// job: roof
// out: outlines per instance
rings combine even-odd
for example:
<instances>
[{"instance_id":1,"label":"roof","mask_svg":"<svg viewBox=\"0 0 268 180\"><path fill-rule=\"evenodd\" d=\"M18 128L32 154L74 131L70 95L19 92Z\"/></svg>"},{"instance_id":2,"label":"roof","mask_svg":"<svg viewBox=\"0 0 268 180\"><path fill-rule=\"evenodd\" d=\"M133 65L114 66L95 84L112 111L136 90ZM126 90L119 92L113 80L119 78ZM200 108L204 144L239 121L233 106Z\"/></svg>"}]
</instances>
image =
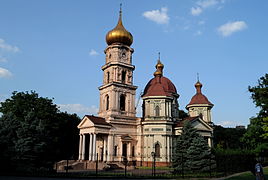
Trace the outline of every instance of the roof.
<instances>
[{"instance_id":1,"label":"roof","mask_svg":"<svg viewBox=\"0 0 268 180\"><path fill-rule=\"evenodd\" d=\"M208 99L204 94L203 96L201 89L203 85L198 81L195 85L196 91L196 93L192 98L190 102L187 106L189 105L198 104L206 104L213 105Z\"/></svg>"},{"instance_id":2,"label":"roof","mask_svg":"<svg viewBox=\"0 0 268 180\"><path fill-rule=\"evenodd\" d=\"M153 78L147 83L147 84L144 90L142 97L151 96L171 96L177 95L177 91L175 85L167 78L163 76L157 76Z\"/></svg>"},{"instance_id":3,"label":"roof","mask_svg":"<svg viewBox=\"0 0 268 180\"><path fill-rule=\"evenodd\" d=\"M178 122L175 126L178 127L183 127L185 122L188 121L192 121L199 118L201 116L196 116L194 117L187 117Z\"/></svg>"},{"instance_id":4,"label":"roof","mask_svg":"<svg viewBox=\"0 0 268 180\"><path fill-rule=\"evenodd\" d=\"M206 96L201 93L198 93L194 95L191 100L189 104L187 105L200 104L208 104L213 105L208 99Z\"/></svg>"},{"instance_id":5,"label":"roof","mask_svg":"<svg viewBox=\"0 0 268 180\"><path fill-rule=\"evenodd\" d=\"M106 125L111 126L110 124L106 122L104 118L100 117L97 117L93 115L86 115L84 116L91 120L94 124L102 125Z\"/></svg>"}]
</instances>

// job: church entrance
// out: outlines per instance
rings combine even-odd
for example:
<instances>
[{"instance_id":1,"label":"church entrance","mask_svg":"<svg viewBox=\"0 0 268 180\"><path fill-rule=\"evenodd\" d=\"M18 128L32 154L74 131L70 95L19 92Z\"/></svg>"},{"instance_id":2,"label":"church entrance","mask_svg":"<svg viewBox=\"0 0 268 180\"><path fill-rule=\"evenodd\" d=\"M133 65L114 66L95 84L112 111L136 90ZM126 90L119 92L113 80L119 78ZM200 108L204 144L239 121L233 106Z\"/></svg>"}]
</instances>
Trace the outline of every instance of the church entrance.
<instances>
[{"instance_id":1,"label":"church entrance","mask_svg":"<svg viewBox=\"0 0 268 180\"><path fill-rule=\"evenodd\" d=\"M123 161L126 161L127 157L127 143L123 143L122 153L123 159Z\"/></svg>"},{"instance_id":2,"label":"church entrance","mask_svg":"<svg viewBox=\"0 0 268 180\"><path fill-rule=\"evenodd\" d=\"M101 147L100 150L100 161L103 161L104 156L103 147Z\"/></svg>"}]
</instances>

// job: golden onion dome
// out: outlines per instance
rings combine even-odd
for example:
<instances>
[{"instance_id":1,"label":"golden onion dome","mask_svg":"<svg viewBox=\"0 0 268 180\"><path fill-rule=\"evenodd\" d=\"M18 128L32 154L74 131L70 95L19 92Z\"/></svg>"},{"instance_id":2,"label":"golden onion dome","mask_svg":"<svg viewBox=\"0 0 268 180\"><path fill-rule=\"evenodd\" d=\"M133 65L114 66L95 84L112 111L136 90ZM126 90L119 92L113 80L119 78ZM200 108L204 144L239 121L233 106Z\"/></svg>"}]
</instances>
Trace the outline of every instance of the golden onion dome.
<instances>
[{"instance_id":1,"label":"golden onion dome","mask_svg":"<svg viewBox=\"0 0 268 180\"><path fill-rule=\"evenodd\" d=\"M162 76L163 74L163 70L164 66L161 62L160 59L159 59L155 67L156 67L156 71L154 72L154 76Z\"/></svg>"},{"instance_id":2,"label":"golden onion dome","mask_svg":"<svg viewBox=\"0 0 268 180\"><path fill-rule=\"evenodd\" d=\"M200 88L198 87L202 88L203 84L202 86L202 83L199 82L199 79L195 85L196 88Z\"/></svg>"},{"instance_id":3,"label":"golden onion dome","mask_svg":"<svg viewBox=\"0 0 268 180\"><path fill-rule=\"evenodd\" d=\"M119 19L117 24L115 28L108 32L106 36L106 42L109 46L110 45L114 43L121 43L129 46L131 45L133 41L133 37L132 34L125 29L122 22L122 12L120 7L120 10Z\"/></svg>"}]
</instances>

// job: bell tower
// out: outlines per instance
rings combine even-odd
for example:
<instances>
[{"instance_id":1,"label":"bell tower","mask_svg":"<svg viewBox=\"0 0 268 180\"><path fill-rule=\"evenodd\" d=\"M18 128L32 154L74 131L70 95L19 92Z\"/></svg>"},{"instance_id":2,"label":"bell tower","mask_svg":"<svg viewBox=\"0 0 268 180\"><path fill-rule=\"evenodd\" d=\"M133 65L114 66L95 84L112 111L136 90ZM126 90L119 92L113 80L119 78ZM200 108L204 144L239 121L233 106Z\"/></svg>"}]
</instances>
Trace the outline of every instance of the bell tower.
<instances>
[{"instance_id":1,"label":"bell tower","mask_svg":"<svg viewBox=\"0 0 268 180\"><path fill-rule=\"evenodd\" d=\"M125 29L122 22L122 11L120 6L119 18L118 22L115 28L108 32L106 36L106 41L108 45L104 51L106 55L105 61L105 65L102 66L103 74L103 84L99 87L100 95L100 101L99 116L105 118L109 122L118 122L118 119L124 120L135 119L136 115L135 106L135 97L137 86L133 86L133 72L135 67L132 63L132 55L134 50L130 47L133 41L133 38L130 32Z\"/></svg>"}]
</instances>

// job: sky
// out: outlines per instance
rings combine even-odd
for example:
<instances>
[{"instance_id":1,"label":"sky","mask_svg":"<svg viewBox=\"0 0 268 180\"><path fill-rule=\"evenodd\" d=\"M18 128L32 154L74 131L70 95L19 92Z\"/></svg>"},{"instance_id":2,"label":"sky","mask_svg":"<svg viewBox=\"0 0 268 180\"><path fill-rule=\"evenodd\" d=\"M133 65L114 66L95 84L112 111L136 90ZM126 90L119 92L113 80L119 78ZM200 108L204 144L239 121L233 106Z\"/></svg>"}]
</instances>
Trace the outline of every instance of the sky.
<instances>
[{"instance_id":1,"label":"sky","mask_svg":"<svg viewBox=\"0 0 268 180\"><path fill-rule=\"evenodd\" d=\"M197 72L203 86L202 91L214 105L212 112L213 123L226 127L232 127L249 124L249 118L255 116L259 109L255 107L248 91L248 86L256 86L259 78L267 73L268 61L268 20L268 0L262 0L153 0L90 0L45 0L0 0L0 102L10 97L13 91L35 91L42 97L54 98L54 103L58 105L61 110L71 113L76 113L81 117L86 114L92 114L97 115L99 103L99 94L98 87L102 85L103 74L101 67L105 62L104 50L107 46L105 39L106 33L115 27L118 20L120 3L122 3L123 23L126 29L132 33L134 41L130 47L134 48L133 63L136 68L134 72L134 85L138 86L136 97L137 101L146 84L153 76L159 52L161 53L161 60L164 65L164 76L170 79L176 87L179 94L179 108L186 111L185 107L190 101L195 92L194 84L197 80ZM139 100L137 116L141 116Z\"/></svg>"}]
</instances>

